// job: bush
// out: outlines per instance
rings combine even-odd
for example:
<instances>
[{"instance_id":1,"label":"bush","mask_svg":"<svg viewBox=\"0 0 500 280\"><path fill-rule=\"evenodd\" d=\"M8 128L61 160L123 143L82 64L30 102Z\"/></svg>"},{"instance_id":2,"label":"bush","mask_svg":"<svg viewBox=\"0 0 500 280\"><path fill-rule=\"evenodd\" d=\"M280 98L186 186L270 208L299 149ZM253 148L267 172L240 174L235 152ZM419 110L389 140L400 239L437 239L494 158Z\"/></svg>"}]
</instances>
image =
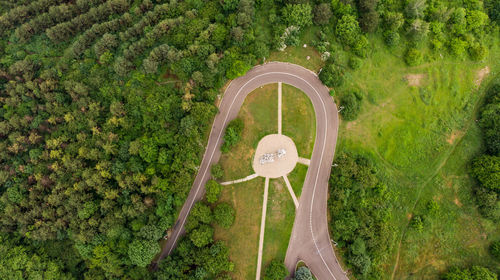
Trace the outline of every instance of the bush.
<instances>
[{"instance_id":1,"label":"bush","mask_svg":"<svg viewBox=\"0 0 500 280\"><path fill-rule=\"evenodd\" d=\"M273 259L270 263L266 268L264 277L262 278L265 280L282 280L286 277L287 277L289 273L287 269L284 264L283 260Z\"/></svg>"},{"instance_id":2,"label":"bush","mask_svg":"<svg viewBox=\"0 0 500 280\"><path fill-rule=\"evenodd\" d=\"M489 248L489 250L490 254L498 260L500 261L500 241L496 241L492 242Z\"/></svg>"},{"instance_id":3,"label":"bush","mask_svg":"<svg viewBox=\"0 0 500 280\"><path fill-rule=\"evenodd\" d=\"M482 155L473 160L472 165L472 174L479 182L481 186L487 189L496 191L500 190L500 184L499 186L500 178L500 157L487 155Z\"/></svg>"},{"instance_id":4,"label":"bush","mask_svg":"<svg viewBox=\"0 0 500 280\"><path fill-rule=\"evenodd\" d=\"M423 61L423 54L418 50L414 48L410 48L407 52L404 59L405 59L405 62L410 66L416 66L420 65Z\"/></svg>"},{"instance_id":5,"label":"bush","mask_svg":"<svg viewBox=\"0 0 500 280\"><path fill-rule=\"evenodd\" d=\"M206 184L206 194L207 202L211 203L215 203L219 199L223 186L213 180L209 180Z\"/></svg>"},{"instance_id":6,"label":"bush","mask_svg":"<svg viewBox=\"0 0 500 280\"><path fill-rule=\"evenodd\" d=\"M345 94L341 97L341 102L340 102L343 107L339 114L341 114L343 119L347 121L351 121L357 118L361 108L361 98L358 98L359 94L358 97L354 92L350 92Z\"/></svg>"},{"instance_id":7,"label":"bush","mask_svg":"<svg viewBox=\"0 0 500 280\"><path fill-rule=\"evenodd\" d=\"M400 36L398 32L394 31L387 31L385 32L384 33L384 41L387 45L391 47L396 46L399 44L400 40Z\"/></svg>"},{"instance_id":8,"label":"bush","mask_svg":"<svg viewBox=\"0 0 500 280\"><path fill-rule=\"evenodd\" d=\"M310 4L288 4L282 9L283 16L287 26L297 26L301 28L309 26L312 24L312 10Z\"/></svg>"},{"instance_id":9,"label":"bush","mask_svg":"<svg viewBox=\"0 0 500 280\"><path fill-rule=\"evenodd\" d=\"M223 153L225 153L229 152L230 148L237 144L240 140L241 138L241 134L243 130L244 126L243 120L239 118L236 118L230 122L226 130L224 137L224 142L222 145L221 149Z\"/></svg>"},{"instance_id":10,"label":"bush","mask_svg":"<svg viewBox=\"0 0 500 280\"><path fill-rule=\"evenodd\" d=\"M328 24L329 21L332 15L332 12L329 3L322 3L317 5L316 4L314 11L314 22L319 25L323 25Z\"/></svg>"},{"instance_id":11,"label":"bush","mask_svg":"<svg viewBox=\"0 0 500 280\"><path fill-rule=\"evenodd\" d=\"M314 279L311 272L310 271L307 267L303 266L298 268L295 274L295 280L312 280Z\"/></svg>"},{"instance_id":12,"label":"bush","mask_svg":"<svg viewBox=\"0 0 500 280\"><path fill-rule=\"evenodd\" d=\"M354 70L356 70L360 68L362 64L362 59L353 56L349 58L349 67Z\"/></svg>"},{"instance_id":13,"label":"bush","mask_svg":"<svg viewBox=\"0 0 500 280\"><path fill-rule=\"evenodd\" d=\"M338 66L334 64L330 64L326 66L325 66L319 75L320 80L327 86L330 87L335 87L340 86L343 84L344 78L344 73L342 69Z\"/></svg>"},{"instance_id":14,"label":"bush","mask_svg":"<svg viewBox=\"0 0 500 280\"><path fill-rule=\"evenodd\" d=\"M213 165L212 164L211 170L211 174L213 178L214 179L218 179L222 178L223 174L223 171L222 166L218 163Z\"/></svg>"},{"instance_id":15,"label":"bush","mask_svg":"<svg viewBox=\"0 0 500 280\"><path fill-rule=\"evenodd\" d=\"M217 224L222 227L227 229L231 227L234 222L235 216L235 211L233 207L230 204L226 203L222 203L218 205L217 205L214 210L214 219Z\"/></svg>"}]
</instances>

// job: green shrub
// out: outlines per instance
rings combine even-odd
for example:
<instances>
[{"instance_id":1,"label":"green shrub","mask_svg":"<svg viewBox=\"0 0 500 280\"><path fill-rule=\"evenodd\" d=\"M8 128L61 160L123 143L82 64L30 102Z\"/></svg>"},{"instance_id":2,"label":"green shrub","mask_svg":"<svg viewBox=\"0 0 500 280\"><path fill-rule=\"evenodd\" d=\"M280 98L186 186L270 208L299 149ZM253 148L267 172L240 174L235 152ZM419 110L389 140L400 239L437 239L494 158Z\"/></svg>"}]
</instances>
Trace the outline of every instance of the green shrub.
<instances>
[{"instance_id":1,"label":"green shrub","mask_svg":"<svg viewBox=\"0 0 500 280\"><path fill-rule=\"evenodd\" d=\"M338 66L334 64L329 64L323 68L319 75L320 80L327 86L330 87L337 87L342 85L344 81L344 71Z\"/></svg>"},{"instance_id":2,"label":"green shrub","mask_svg":"<svg viewBox=\"0 0 500 280\"><path fill-rule=\"evenodd\" d=\"M400 40L400 36L398 32L389 30L385 32L384 33L384 41L387 45L391 47L396 46L399 44Z\"/></svg>"},{"instance_id":3,"label":"green shrub","mask_svg":"<svg viewBox=\"0 0 500 280\"><path fill-rule=\"evenodd\" d=\"M209 180L206 184L206 196L207 202L211 203L215 203L219 199L223 186L215 181L213 180Z\"/></svg>"},{"instance_id":4,"label":"green shrub","mask_svg":"<svg viewBox=\"0 0 500 280\"><path fill-rule=\"evenodd\" d=\"M221 148L222 152L225 153L229 152L230 148L231 148L239 142L241 138L241 134L243 130L244 126L243 120L238 118L236 118L229 123L224 136L224 141Z\"/></svg>"},{"instance_id":5,"label":"green shrub","mask_svg":"<svg viewBox=\"0 0 500 280\"><path fill-rule=\"evenodd\" d=\"M289 274L287 269L285 265L284 264L283 260L275 259L270 262L270 264L266 267L265 272L263 279L266 280L283 280Z\"/></svg>"},{"instance_id":6,"label":"green shrub","mask_svg":"<svg viewBox=\"0 0 500 280\"><path fill-rule=\"evenodd\" d=\"M362 64L362 59L361 59L357 57L350 57L349 60L349 67L354 70L356 70L360 68Z\"/></svg>"},{"instance_id":7,"label":"green shrub","mask_svg":"<svg viewBox=\"0 0 500 280\"><path fill-rule=\"evenodd\" d=\"M227 228L231 227L234 222L235 216L235 211L233 207L230 204L226 203L220 203L215 207L214 212L214 219L217 224L222 227L227 229Z\"/></svg>"},{"instance_id":8,"label":"green shrub","mask_svg":"<svg viewBox=\"0 0 500 280\"><path fill-rule=\"evenodd\" d=\"M492 242L489 248L489 250L490 254L496 258L496 259L500 261L500 241L495 241L493 242Z\"/></svg>"},{"instance_id":9,"label":"green shrub","mask_svg":"<svg viewBox=\"0 0 500 280\"><path fill-rule=\"evenodd\" d=\"M223 171L222 166L218 163L213 165L212 164L211 170L211 174L214 179L218 179L222 178L224 172Z\"/></svg>"},{"instance_id":10,"label":"green shrub","mask_svg":"<svg viewBox=\"0 0 500 280\"><path fill-rule=\"evenodd\" d=\"M351 121L357 118L361 108L361 98L358 98L358 95L354 92L348 92L341 97L341 102L340 102L343 107L339 114L341 114L343 119L347 121Z\"/></svg>"},{"instance_id":11,"label":"green shrub","mask_svg":"<svg viewBox=\"0 0 500 280\"><path fill-rule=\"evenodd\" d=\"M423 61L423 54L419 50L414 48L410 48L406 53L405 58L404 58L406 63L410 66L416 66L420 65Z\"/></svg>"}]
</instances>

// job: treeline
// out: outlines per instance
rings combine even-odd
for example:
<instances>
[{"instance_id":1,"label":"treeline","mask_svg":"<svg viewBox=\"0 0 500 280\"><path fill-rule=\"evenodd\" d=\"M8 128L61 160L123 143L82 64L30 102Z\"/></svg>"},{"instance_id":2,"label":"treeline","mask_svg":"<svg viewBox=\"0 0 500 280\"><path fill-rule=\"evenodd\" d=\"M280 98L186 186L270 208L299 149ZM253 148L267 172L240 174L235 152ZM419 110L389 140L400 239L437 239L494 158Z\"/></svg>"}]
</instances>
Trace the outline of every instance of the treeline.
<instances>
[{"instance_id":1,"label":"treeline","mask_svg":"<svg viewBox=\"0 0 500 280\"><path fill-rule=\"evenodd\" d=\"M50 27L62 22L67 21L71 19L77 15L83 13L87 11L94 5L98 3L104 2L104 0L95 0L91 1L78 1L74 4L64 4L57 6L51 6L47 12L40 15L31 20L17 28L16 29L14 34L20 42L25 42L30 39L34 35L39 33Z\"/></svg>"},{"instance_id":2,"label":"treeline","mask_svg":"<svg viewBox=\"0 0 500 280\"><path fill-rule=\"evenodd\" d=\"M350 152L343 152L336 157L329 182L330 194L328 202L328 209L331 219L330 226L333 239L338 243L338 247L343 249L346 263L360 279L382 279L382 264L390 251L390 247L394 240L394 229L390 227L389 222L392 197L382 179L382 174L378 174L377 169L369 158L363 155Z\"/></svg>"},{"instance_id":3,"label":"treeline","mask_svg":"<svg viewBox=\"0 0 500 280\"><path fill-rule=\"evenodd\" d=\"M92 7L88 12L78 15L69 21L58 24L46 30L47 35L54 43L59 43L73 36L82 31L86 30L94 24L102 21L108 19L108 17L114 14L120 14L128 10L129 4L127 0L110 0L96 7Z\"/></svg>"},{"instance_id":4,"label":"treeline","mask_svg":"<svg viewBox=\"0 0 500 280\"><path fill-rule=\"evenodd\" d=\"M12 9L5 13L0 17L0 34L4 35L7 30L26 21L35 16L45 12L49 9L50 6L62 3L64 0L38 0L25 5L21 4Z\"/></svg>"},{"instance_id":5,"label":"treeline","mask_svg":"<svg viewBox=\"0 0 500 280\"><path fill-rule=\"evenodd\" d=\"M470 173L477 180L478 184L475 190L476 200L480 211L482 215L495 221L500 219L499 199L500 191L500 99L500 83L496 80L486 91L485 103L480 110L479 115L479 125L482 131L485 148L485 153L480 155L472 160Z\"/></svg>"}]
</instances>

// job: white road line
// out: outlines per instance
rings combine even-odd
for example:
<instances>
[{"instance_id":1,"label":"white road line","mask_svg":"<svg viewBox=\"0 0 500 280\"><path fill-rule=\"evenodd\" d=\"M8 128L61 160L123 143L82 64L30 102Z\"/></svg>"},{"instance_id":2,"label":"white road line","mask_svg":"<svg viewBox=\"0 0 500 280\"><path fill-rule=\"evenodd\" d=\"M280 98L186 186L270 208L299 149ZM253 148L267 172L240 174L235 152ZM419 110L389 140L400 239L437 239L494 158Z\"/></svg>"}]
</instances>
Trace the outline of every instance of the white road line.
<instances>
[{"instance_id":1,"label":"white road line","mask_svg":"<svg viewBox=\"0 0 500 280\"><path fill-rule=\"evenodd\" d=\"M298 159L298 163L299 163L309 166L310 164L310 159L306 159L306 158L299 157Z\"/></svg>"},{"instance_id":2,"label":"white road line","mask_svg":"<svg viewBox=\"0 0 500 280\"><path fill-rule=\"evenodd\" d=\"M255 173L253 174L248 176L244 178L239 179L231 181L223 182L219 184L223 185L227 185L239 183L251 180L259 176Z\"/></svg>"},{"instance_id":3,"label":"white road line","mask_svg":"<svg viewBox=\"0 0 500 280\"><path fill-rule=\"evenodd\" d=\"M278 82L278 134L282 135L282 82Z\"/></svg>"},{"instance_id":4,"label":"white road line","mask_svg":"<svg viewBox=\"0 0 500 280\"><path fill-rule=\"evenodd\" d=\"M298 199L297 198L289 181L286 175L284 175L283 178L287 186L289 192L292 198L295 205L296 210L297 209L299 205Z\"/></svg>"},{"instance_id":5,"label":"white road line","mask_svg":"<svg viewBox=\"0 0 500 280\"><path fill-rule=\"evenodd\" d=\"M256 274L256 280L260 280L261 270L262 260L263 246L265 230L265 226L267 207L268 196L269 182L269 177L265 177L265 186L263 200L262 214L261 218L260 235L259 239L258 256Z\"/></svg>"},{"instance_id":6,"label":"white road line","mask_svg":"<svg viewBox=\"0 0 500 280\"><path fill-rule=\"evenodd\" d=\"M249 80L239 88L230 105L225 118L223 125L225 125L229 116L230 110L234 104L234 103L244 87L251 82L256 79L266 75L276 74L280 74L287 75L294 77L301 80L311 87L319 98L322 104L323 110L325 117L326 124L328 124L327 114L325 105L320 95L317 91L308 81L304 79L299 76L289 73L283 72L268 72L256 76ZM316 178L313 190L312 201L310 209L310 229L314 245L319 253L321 259L332 277L337 280L328 266L324 258L319 250L314 234L312 227L312 212L314 203L314 199L317 183L319 172L319 167L316 173ZM201 183L197 185L197 189L193 198L190 203L189 209L191 209L195 201L195 199L201 187ZM321 166L322 161L325 148L326 138L327 133L325 133L324 142L323 148L321 153L320 166ZM201 178L200 182L202 182L207 173L208 168L206 168ZM180 227L182 228L184 225L188 215L186 215L182 220ZM179 236L180 230L179 230L174 238L173 244L175 244ZM215 143L219 141L223 131L225 131L222 128ZM215 150L213 148L209 161L209 164L212 160ZM167 254L170 254L174 246L172 246ZM213 130L214 126L213 124L211 130ZM328 125L326 125L326 129L328 129ZM214 121L215 124L215 118Z\"/></svg>"}]
</instances>

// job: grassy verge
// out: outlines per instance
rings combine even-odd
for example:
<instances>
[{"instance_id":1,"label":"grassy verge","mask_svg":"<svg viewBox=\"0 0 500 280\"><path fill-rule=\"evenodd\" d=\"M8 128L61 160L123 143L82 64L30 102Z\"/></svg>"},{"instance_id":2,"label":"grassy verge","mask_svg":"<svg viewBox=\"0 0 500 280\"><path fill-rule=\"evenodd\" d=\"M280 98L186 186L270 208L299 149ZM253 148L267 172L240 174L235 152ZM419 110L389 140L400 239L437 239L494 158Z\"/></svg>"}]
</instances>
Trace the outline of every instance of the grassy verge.
<instances>
[{"instance_id":1,"label":"grassy verge","mask_svg":"<svg viewBox=\"0 0 500 280\"><path fill-rule=\"evenodd\" d=\"M305 179L305 178L308 168L306 165L301 164L297 164L293 171L287 175L293 190L298 199L300 198L301 193Z\"/></svg>"},{"instance_id":2,"label":"grassy verge","mask_svg":"<svg viewBox=\"0 0 500 280\"><path fill-rule=\"evenodd\" d=\"M233 180L245 177L253 173L252 164L254 153L259 140L267 134L277 133L277 107L278 101L277 88L277 84L270 84L258 89L248 95L238 115L238 117L243 119L245 126L242 135L241 141L227 153L222 155L220 161L224 171L223 181Z\"/></svg>"},{"instance_id":3,"label":"grassy verge","mask_svg":"<svg viewBox=\"0 0 500 280\"><path fill-rule=\"evenodd\" d=\"M295 207L292 199L288 191L283 178L271 179L269 187L269 197L267 207L266 225L265 232L263 255L263 262L262 264L264 268L268 265L270 261L277 258L284 259L286 255L286 251L288 246L295 215Z\"/></svg>"},{"instance_id":4,"label":"grassy verge","mask_svg":"<svg viewBox=\"0 0 500 280\"><path fill-rule=\"evenodd\" d=\"M314 144L316 125L314 109L309 99L303 92L296 88L287 84L283 84L282 89L282 115L283 121L282 125L283 133L284 134L290 137L294 140L299 156L306 158L310 158L311 156Z\"/></svg>"},{"instance_id":5,"label":"grassy verge","mask_svg":"<svg viewBox=\"0 0 500 280\"><path fill-rule=\"evenodd\" d=\"M296 47L288 47L283 51L272 52L266 62L273 61L288 62L300 65L311 70L318 73L323 65L320 55L316 50L316 49L309 46L305 48L302 46L298 46ZM306 58L309 57L309 59Z\"/></svg>"},{"instance_id":6,"label":"grassy verge","mask_svg":"<svg viewBox=\"0 0 500 280\"><path fill-rule=\"evenodd\" d=\"M221 201L231 203L236 210L236 215L234 225L229 229L223 229L216 226L215 235L215 239L224 241L228 246L231 261L236 265L231 276L235 279L255 279L259 236L263 194L264 190L264 178L259 177L249 181L224 187L222 194Z\"/></svg>"}]
</instances>

